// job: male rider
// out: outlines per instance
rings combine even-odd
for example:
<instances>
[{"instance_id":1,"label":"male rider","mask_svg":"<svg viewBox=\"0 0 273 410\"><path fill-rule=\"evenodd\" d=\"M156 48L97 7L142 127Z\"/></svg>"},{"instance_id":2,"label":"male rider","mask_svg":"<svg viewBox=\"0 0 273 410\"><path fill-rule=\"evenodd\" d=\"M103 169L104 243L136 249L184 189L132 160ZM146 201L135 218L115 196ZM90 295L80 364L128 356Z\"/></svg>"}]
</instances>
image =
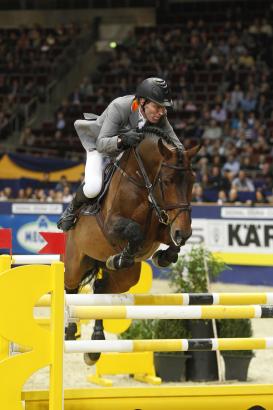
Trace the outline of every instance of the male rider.
<instances>
[{"instance_id":1,"label":"male rider","mask_svg":"<svg viewBox=\"0 0 273 410\"><path fill-rule=\"evenodd\" d=\"M84 182L78 189L73 199L61 217L57 224L58 228L67 231L73 227L76 214L80 207L91 198L95 198L99 193L102 187L103 179L103 158L106 156L117 156L123 151L127 149L138 145L141 141L143 136L141 130L146 123L156 126L164 131L168 139L172 141L173 145L182 150L183 146L177 137L167 118L167 108L173 106L168 86L164 79L152 77L146 79L140 83L136 90L136 94L120 97L113 100L101 115L87 114L84 115L85 119L76 120L74 125L81 142L87 153Z\"/></svg>"}]
</instances>

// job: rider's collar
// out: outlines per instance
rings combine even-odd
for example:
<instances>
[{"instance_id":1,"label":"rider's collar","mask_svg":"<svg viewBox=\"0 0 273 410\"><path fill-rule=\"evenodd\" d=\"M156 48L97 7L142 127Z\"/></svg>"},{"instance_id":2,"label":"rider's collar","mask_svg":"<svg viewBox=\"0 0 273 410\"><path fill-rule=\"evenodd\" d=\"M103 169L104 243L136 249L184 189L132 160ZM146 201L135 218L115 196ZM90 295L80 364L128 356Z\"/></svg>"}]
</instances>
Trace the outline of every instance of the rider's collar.
<instances>
[{"instance_id":1,"label":"rider's collar","mask_svg":"<svg viewBox=\"0 0 273 410\"><path fill-rule=\"evenodd\" d=\"M139 113L138 128L140 129L144 127L142 126L144 126L146 122L146 118L143 115L141 111L141 107L139 107Z\"/></svg>"}]
</instances>

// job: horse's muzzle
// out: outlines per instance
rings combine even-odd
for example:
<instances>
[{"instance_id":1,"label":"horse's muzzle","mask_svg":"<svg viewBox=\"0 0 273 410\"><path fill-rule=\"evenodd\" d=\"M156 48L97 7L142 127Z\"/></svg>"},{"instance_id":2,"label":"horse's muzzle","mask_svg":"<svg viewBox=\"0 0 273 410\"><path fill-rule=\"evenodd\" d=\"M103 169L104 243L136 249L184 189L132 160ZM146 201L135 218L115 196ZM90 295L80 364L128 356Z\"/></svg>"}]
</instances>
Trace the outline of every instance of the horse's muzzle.
<instances>
[{"instance_id":1,"label":"horse's muzzle","mask_svg":"<svg viewBox=\"0 0 273 410\"><path fill-rule=\"evenodd\" d=\"M173 242L175 246L176 246L180 247L184 245L186 241L191 235L191 233L185 237L183 235L183 231L181 230L175 230L173 234L172 230L171 229L170 235Z\"/></svg>"}]
</instances>

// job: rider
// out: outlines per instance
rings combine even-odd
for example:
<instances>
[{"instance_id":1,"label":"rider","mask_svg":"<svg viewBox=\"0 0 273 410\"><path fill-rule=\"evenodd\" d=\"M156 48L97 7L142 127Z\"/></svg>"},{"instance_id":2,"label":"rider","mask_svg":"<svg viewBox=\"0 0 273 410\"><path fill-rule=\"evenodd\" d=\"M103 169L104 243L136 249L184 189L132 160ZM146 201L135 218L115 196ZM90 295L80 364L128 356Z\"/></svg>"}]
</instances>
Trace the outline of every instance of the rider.
<instances>
[{"instance_id":1,"label":"rider","mask_svg":"<svg viewBox=\"0 0 273 410\"><path fill-rule=\"evenodd\" d=\"M120 153L128 148L136 146L142 139L143 135L140 130L147 123L156 126L164 131L167 137L172 141L173 145L183 150L183 146L177 137L167 118L167 108L173 106L168 86L164 79L152 77L144 80L138 86L135 95L129 95L117 98L110 103L103 113L99 116L92 114L84 114L84 120L76 120L74 125L81 142L87 153L87 157L85 169L85 181L78 189L73 199L61 217L57 224L58 228L64 231L68 231L74 224L76 214L80 207L91 198L95 198L99 193L102 187L103 179L103 158L106 156L118 156Z\"/></svg>"}]
</instances>

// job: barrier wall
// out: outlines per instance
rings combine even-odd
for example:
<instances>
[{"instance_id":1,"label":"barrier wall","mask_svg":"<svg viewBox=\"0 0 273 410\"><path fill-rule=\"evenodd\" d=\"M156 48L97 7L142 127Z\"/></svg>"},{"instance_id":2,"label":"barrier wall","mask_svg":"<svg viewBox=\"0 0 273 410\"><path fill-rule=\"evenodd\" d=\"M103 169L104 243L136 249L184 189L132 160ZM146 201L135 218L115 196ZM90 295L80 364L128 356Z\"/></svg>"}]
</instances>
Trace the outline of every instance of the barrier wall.
<instances>
[{"instance_id":1,"label":"barrier wall","mask_svg":"<svg viewBox=\"0 0 273 410\"><path fill-rule=\"evenodd\" d=\"M214 252L219 253L228 264L232 266L232 270L225 271L220 275L219 280L224 282L254 284L273 286L273 255L271 251L273 244L273 207L247 207L243 206L229 207L210 205L193 205L192 217L193 215L193 234L183 249L187 251L189 246L204 242L207 247ZM30 254L37 253L45 243L38 231L56 231L56 223L65 205L61 204L37 203L0 203L0 227L13 228L13 253ZM165 273L153 267L154 276L161 276Z\"/></svg>"}]
</instances>

